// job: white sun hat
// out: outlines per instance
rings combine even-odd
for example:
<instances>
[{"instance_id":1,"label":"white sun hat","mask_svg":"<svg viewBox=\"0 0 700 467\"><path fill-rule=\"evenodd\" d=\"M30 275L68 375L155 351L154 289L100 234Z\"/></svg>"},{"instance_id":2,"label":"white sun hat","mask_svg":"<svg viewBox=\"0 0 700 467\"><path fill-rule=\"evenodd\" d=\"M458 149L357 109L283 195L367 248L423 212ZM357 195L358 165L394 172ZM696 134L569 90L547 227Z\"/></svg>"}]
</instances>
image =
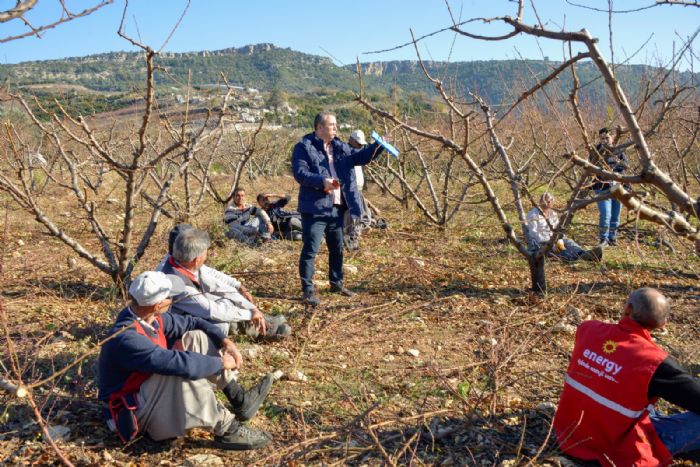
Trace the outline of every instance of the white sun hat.
<instances>
[{"instance_id":1,"label":"white sun hat","mask_svg":"<svg viewBox=\"0 0 700 467\"><path fill-rule=\"evenodd\" d=\"M135 278L129 288L129 293L139 306L149 306L154 305L163 301L167 298L175 296L185 292L185 285L181 278L173 275L167 275L161 272L153 271L146 271Z\"/></svg>"}]
</instances>

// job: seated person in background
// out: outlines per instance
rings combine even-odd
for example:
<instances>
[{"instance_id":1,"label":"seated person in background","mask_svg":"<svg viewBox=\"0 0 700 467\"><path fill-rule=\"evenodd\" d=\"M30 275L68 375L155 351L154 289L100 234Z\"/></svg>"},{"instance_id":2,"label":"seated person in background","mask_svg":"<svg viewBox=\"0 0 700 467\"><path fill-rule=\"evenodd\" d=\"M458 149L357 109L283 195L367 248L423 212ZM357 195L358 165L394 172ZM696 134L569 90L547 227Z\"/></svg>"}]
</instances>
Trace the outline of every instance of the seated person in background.
<instances>
[{"instance_id":1,"label":"seated person in background","mask_svg":"<svg viewBox=\"0 0 700 467\"><path fill-rule=\"evenodd\" d=\"M216 324L227 335L231 332L241 332L253 338L264 337L271 339L285 338L291 334L291 329L283 315L265 315L254 305L252 295L241 283L234 278L204 264L210 244L210 239L207 233L186 224L180 224L171 231L169 239L169 254L156 269L160 271L180 277L185 283L188 296L182 298L173 305L172 310L176 313L194 315Z\"/></svg>"},{"instance_id":2,"label":"seated person in background","mask_svg":"<svg viewBox=\"0 0 700 467\"><path fill-rule=\"evenodd\" d=\"M261 209L246 203L246 194L244 188L237 188L234 190L233 203L227 207L224 213L224 221L227 225L229 229L227 236L247 244L252 245L270 240L273 230L273 226L267 213L264 209Z\"/></svg>"},{"instance_id":3,"label":"seated person in background","mask_svg":"<svg viewBox=\"0 0 700 467\"><path fill-rule=\"evenodd\" d=\"M259 193L256 198L260 207L265 210L268 215L278 237L288 240L301 240L302 231L301 214L296 211L289 211L282 209L288 204L291 199L289 195L281 195L270 193ZM276 197L276 201L271 201Z\"/></svg>"},{"instance_id":4,"label":"seated person in background","mask_svg":"<svg viewBox=\"0 0 700 467\"><path fill-rule=\"evenodd\" d=\"M167 313L172 303L171 297L184 292L184 284L177 278L149 270L136 277L129 287L130 303L119 315L109 333L112 337L102 345L99 360L99 383L98 398L107 404L110 415L108 426L117 432L125 443L134 439L138 433L147 434L156 441L184 436L189 429L197 427L212 429L216 446L226 449L240 450L260 448L272 440L266 433L241 424L254 415L272 387L272 375L267 375L254 387L246 391L236 382L236 371L241 368L242 358L235 345L216 326L200 318ZM216 388L221 389L227 398L233 413L218 400L214 392Z\"/></svg>"},{"instance_id":5,"label":"seated person in background","mask_svg":"<svg viewBox=\"0 0 700 467\"><path fill-rule=\"evenodd\" d=\"M649 331L665 326L670 309L669 301L657 290L650 288L640 288L630 294L624 307L622 317L618 323L610 324L594 320L583 322L578 328L558 407L553 422L553 428L560 447L566 454L581 459L599 461L602 465L633 466L657 466L671 464L673 454L700 450L700 381L684 370L677 361L655 343ZM661 397L687 411L671 415L664 415L654 411L653 404Z\"/></svg>"},{"instance_id":6,"label":"seated person in background","mask_svg":"<svg viewBox=\"0 0 700 467\"><path fill-rule=\"evenodd\" d=\"M549 192L544 192L539 199L539 206L534 208L527 213L527 240L531 251L536 251L549 241L552 235L552 229L558 225L558 216L553 208L554 198ZM602 246L597 246L590 250L585 250L573 241L567 238L562 238L563 248L555 246L553 249L554 255L566 261L575 261L579 259L583 259L589 261L601 261L603 254Z\"/></svg>"}]
</instances>

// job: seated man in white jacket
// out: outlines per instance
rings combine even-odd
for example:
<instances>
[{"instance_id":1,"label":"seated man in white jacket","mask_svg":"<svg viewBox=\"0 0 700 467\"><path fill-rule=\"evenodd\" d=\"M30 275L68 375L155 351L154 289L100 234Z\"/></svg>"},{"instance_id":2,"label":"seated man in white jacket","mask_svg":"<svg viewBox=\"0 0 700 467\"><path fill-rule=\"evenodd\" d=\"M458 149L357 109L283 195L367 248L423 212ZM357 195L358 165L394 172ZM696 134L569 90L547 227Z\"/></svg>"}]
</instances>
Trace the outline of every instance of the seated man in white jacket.
<instances>
[{"instance_id":1,"label":"seated man in white jacket","mask_svg":"<svg viewBox=\"0 0 700 467\"><path fill-rule=\"evenodd\" d=\"M182 278L186 285L187 296L174 303L171 308L173 312L201 317L217 325L225 334L240 331L252 337L282 338L291 334L291 329L283 315L265 315L254 305L252 295L241 283L231 276L205 265L210 239L208 234L187 224L179 224L171 232L169 238L169 253L157 268L158 271L176 275Z\"/></svg>"},{"instance_id":2,"label":"seated man in white jacket","mask_svg":"<svg viewBox=\"0 0 700 467\"><path fill-rule=\"evenodd\" d=\"M526 217L527 225L527 238L530 251L537 251L550 240L553 233L553 229L559 225L559 216L553 208L554 204L554 196L547 191L540 196L539 205L528 212ZM599 245L589 250L585 250L572 240L567 238L562 237L554 248L552 253L563 260L572 262L581 259L589 261L601 261L603 254L602 246Z\"/></svg>"}]
</instances>

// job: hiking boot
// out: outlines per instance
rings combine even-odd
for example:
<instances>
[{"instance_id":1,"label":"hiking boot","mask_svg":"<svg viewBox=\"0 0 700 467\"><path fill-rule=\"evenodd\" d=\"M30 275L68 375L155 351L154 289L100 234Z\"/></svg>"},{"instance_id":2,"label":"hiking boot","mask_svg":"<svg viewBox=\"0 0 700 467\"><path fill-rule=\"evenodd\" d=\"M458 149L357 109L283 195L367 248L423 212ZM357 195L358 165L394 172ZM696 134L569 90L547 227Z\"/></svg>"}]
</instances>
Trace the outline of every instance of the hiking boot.
<instances>
[{"instance_id":1,"label":"hiking boot","mask_svg":"<svg viewBox=\"0 0 700 467\"><path fill-rule=\"evenodd\" d=\"M256 413L271 389L273 381L273 377L272 374L266 374L256 385L245 391L242 404L234 408L233 412L237 420L242 421L250 420Z\"/></svg>"},{"instance_id":2,"label":"hiking boot","mask_svg":"<svg viewBox=\"0 0 700 467\"><path fill-rule=\"evenodd\" d=\"M332 293L336 293L346 297L352 297L356 295L356 293L346 288L341 285L333 284L331 284L330 290Z\"/></svg>"},{"instance_id":3,"label":"hiking boot","mask_svg":"<svg viewBox=\"0 0 700 467\"><path fill-rule=\"evenodd\" d=\"M603 256L603 245L599 245L594 247L589 250L584 251L580 256L580 258L587 261L600 262Z\"/></svg>"},{"instance_id":4,"label":"hiking boot","mask_svg":"<svg viewBox=\"0 0 700 467\"><path fill-rule=\"evenodd\" d=\"M233 380L222 390L230 404L233 412L237 420L242 421L246 421L253 417L272 387L273 379L272 374L267 374L254 386L248 390L244 390L237 381Z\"/></svg>"},{"instance_id":5,"label":"hiking boot","mask_svg":"<svg viewBox=\"0 0 700 467\"><path fill-rule=\"evenodd\" d=\"M264 316L266 327L266 334L261 336L258 328L249 321L244 321L238 322L238 331L254 339L276 340L288 337L291 333L291 327L286 322L286 318L281 315L271 315L265 314Z\"/></svg>"},{"instance_id":6,"label":"hiking boot","mask_svg":"<svg viewBox=\"0 0 700 467\"><path fill-rule=\"evenodd\" d=\"M272 316L270 315L265 315L267 331L265 336L259 336L266 340L281 340L291 335L292 329L290 325L286 323L286 318L281 315Z\"/></svg>"},{"instance_id":7,"label":"hiking boot","mask_svg":"<svg viewBox=\"0 0 700 467\"><path fill-rule=\"evenodd\" d=\"M270 435L263 431L239 423L234 421L234 422L226 433L222 435L214 437L214 444L221 449L232 450L248 450L260 448L270 443L272 439Z\"/></svg>"},{"instance_id":8,"label":"hiking boot","mask_svg":"<svg viewBox=\"0 0 700 467\"><path fill-rule=\"evenodd\" d=\"M305 304L309 305L314 307L320 305L320 300L318 296L316 295L315 291L311 290L313 291L305 291L303 295L303 300Z\"/></svg>"}]
</instances>

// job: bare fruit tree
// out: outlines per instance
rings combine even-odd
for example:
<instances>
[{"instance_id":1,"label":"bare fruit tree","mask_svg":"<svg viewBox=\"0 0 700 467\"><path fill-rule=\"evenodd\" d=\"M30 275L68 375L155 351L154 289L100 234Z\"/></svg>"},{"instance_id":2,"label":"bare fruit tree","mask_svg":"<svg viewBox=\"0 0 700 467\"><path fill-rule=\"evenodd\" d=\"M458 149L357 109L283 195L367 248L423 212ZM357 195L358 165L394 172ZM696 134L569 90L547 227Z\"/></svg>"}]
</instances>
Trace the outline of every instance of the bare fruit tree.
<instances>
[{"instance_id":1,"label":"bare fruit tree","mask_svg":"<svg viewBox=\"0 0 700 467\"><path fill-rule=\"evenodd\" d=\"M92 265L110 276L117 286L127 283L136 265L145 252L156 229L173 184L207 143L220 133L227 95L223 97L224 104L214 118L209 112L203 122L195 126L185 117L174 125L166 113L159 113L155 96L154 77L159 70L156 51L126 36L120 27L119 34L143 51L147 72L141 116L133 126L122 126L116 122L109 124L80 115L74 117L56 101L58 111L50 112L36 99L32 100L19 93L9 93L7 98L17 102L29 119L29 124L23 125L5 120L2 141L8 159L0 169L0 190L6 193L53 236L60 240ZM57 201L64 194L71 196L72 200L65 213L76 207L80 215L71 214L62 219L57 211ZM149 199L148 208L139 202L143 197ZM37 178L43 180L40 189L35 182ZM88 238L80 233L85 231L92 233ZM120 193L122 197L110 198L114 193Z\"/></svg>"},{"instance_id":2,"label":"bare fruit tree","mask_svg":"<svg viewBox=\"0 0 700 467\"><path fill-rule=\"evenodd\" d=\"M545 258L570 225L574 211L615 195L639 218L664 224L677 234L697 238L697 229L686 216L698 217L698 205L689 192L658 166L646 140L647 136L655 133L677 106L683 87L673 87L666 97L658 97L669 75L665 73L657 83L648 85L635 114L631 107L612 67L606 62L597 46L597 41L586 32L549 31L541 25L529 26L522 21L525 4L520 0L515 16L473 19L453 24L449 29L469 38L485 41L502 41L521 34L556 40L569 45L569 57L560 64L554 65L546 77L537 77L533 86L526 90L499 115L494 115L490 106L476 93L470 93L471 102L466 102L423 67L424 74L447 107L446 123L429 126L413 124L370 102L361 91L357 100L376 116L386 119L402 131L430 141L458 155L479 184L508 239L527 260L530 268L532 290L542 292L547 288L544 264ZM515 110L530 101L548 85L561 79L566 73L573 84L568 100L569 115L561 116L562 108L549 103L549 110L558 116L563 135L557 149L570 162L562 165L560 156L547 155L537 135L546 133L544 126L532 129L532 143L544 157L546 169L556 169L548 178L546 186L553 186L558 179L569 185L570 193L558 225L550 226L553 234L548 243L536 250L528 248L524 203L534 203L531 192L541 184L543 170L533 176L531 160L518 145L509 150L510 144L503 144L500 133L512 133L512 127L507 127L508 117L512 117ZM592 60L630 131L631 141L639 156L639 174L623 175L615 173L597 159L579 158L576 150L595 153L595 147L588 136L587 126L577 98L580 84L576 75L576 65L583 60ZM621 183L652 185L675 209L656 209L641 198L641 192L628 192ZM689 154L697 137L698 118L694 117L683 127L690 136L681 144L675 144L674 148L688 180ZM476 21L491 24L501 22L513 29L499 36L482 36L465 31L461 27ZM587 187L589 174L618 183L612 191L581 200L581 190ZM644 114L648 127L645 132L641 129L637 114ZM574 54L570 44L584 44L584 50ZM491 151L484 151L479 145L486 137ZM420 39L413 38L412 43L422 64L417 44ZM501 188L505 182L508 188L505 193ZM476 111L482 115L481 119L475 116ZM650 100L656 102L656 106L649 105Z\"/></svg>"}]
</instances>

